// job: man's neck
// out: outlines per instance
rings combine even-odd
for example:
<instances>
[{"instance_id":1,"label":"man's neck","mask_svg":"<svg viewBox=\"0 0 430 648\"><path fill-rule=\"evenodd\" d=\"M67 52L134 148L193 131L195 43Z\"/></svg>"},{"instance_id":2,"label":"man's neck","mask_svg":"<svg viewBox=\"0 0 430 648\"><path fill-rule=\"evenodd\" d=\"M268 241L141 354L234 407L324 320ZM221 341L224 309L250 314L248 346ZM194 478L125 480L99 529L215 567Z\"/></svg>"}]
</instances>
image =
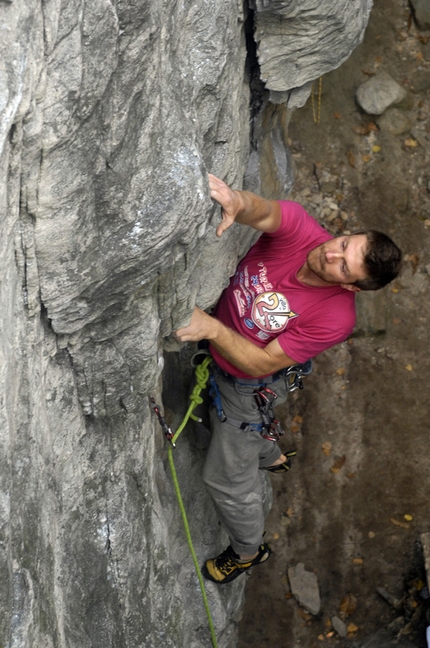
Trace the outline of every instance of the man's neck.
<instances>
[{"instance_id":1,"label":"man's neck","mask_svg":"<svg viewBox=\"0 0 430 648\"><path fill-rule=\"evenodd\" d=\"M306 261L302 267L297 271L296 277L300 283L310 287L332 287L340 284L329 283L321 278L310 269Z\"/></svg>"}]
</instances>

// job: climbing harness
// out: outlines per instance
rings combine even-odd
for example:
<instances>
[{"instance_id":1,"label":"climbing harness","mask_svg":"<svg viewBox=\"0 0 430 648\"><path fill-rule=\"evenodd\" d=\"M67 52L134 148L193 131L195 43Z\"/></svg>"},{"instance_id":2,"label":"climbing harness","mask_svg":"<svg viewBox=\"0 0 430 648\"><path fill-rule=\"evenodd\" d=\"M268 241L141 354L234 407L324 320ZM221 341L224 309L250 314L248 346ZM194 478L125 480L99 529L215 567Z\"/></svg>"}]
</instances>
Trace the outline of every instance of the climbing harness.
<instances>
[{"instance_id":1,"label":"climbing harness","mask_svg":"<svg viewBox=\"0 0 430 648\"><path fill-rule=\"evenodd\" d=\"M203 399L200 395L201 391L205 388L209 379L209 371L208 367L212 360L211 356L207 356L200 365L195 368L196 384L190 397L191 403L180 426L174 434L166 423L161 413L160 408L152 397L150 399L151 407L156 415L166 437L169 441L168 452L168 458L172 476L175 491L182 517L185 533L195 568L201 591L204 605L207 616L213 647L218 648L214 626L208 602L204 584L199 565L194 548L184 505L181 494L178 480L173 458L173 451L176 441L188 422L190 418L196 421L200 421L199 417L196 416L192 413L196 406L202 403Z\"/></svg>"},{"instance_id":2,"label":"climbing harness","mask_svg":"<svg viewBox=\"0 0 430 648\"><path fill-rule=\"evenodd\" d=\"M318 89L317 108L315 108L314 95L315 94L314 89L314 83L312 84L311 95L312 106L313 118L315 124L318 125L320 122L321 109L322 87L322 75L318 81Z\"/></svg>"},{"instance_id":3,"label":"climbing harness","mask_svg":"<svg viewBox=\"0 0 430 648\"><path fill-rule=\"evenodd\" d=\"M220 392L213 372L210 377L211 385L211 395L220 421L225 422L246 432L258 431L263 438L276 442L284 432L280 423L276 418L273 411L274 402L277 398L276 392L269 388L267 384L271 384L284 377L287 391L290 393L303 388L303 377L309 375L312 370L312 359L305 362L306 363L291 366L263 379L249 379L237 378L225 372L218 367L216 371L227 380L238 385L249 386L257 386L252 393L262 420L262 423L240 421L231 417L227 418L222 407Z\"/></svg>"}]
</instances>

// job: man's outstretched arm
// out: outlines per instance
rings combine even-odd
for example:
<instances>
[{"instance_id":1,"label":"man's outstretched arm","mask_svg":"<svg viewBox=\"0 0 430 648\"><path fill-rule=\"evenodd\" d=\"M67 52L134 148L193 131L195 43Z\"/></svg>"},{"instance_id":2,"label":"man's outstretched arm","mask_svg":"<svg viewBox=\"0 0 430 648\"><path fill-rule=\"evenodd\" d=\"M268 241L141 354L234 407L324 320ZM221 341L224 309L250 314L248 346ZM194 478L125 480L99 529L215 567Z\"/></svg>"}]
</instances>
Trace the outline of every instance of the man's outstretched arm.
<instances>
[{"instance_id":1,"label":"man's outstretched arm","mask_svg":"<svg viewBox=\"0 0 430 648\"><path fill-rule=\"evenodd\" d=\"M212 174L208 174L211 197L221 205L222 211L222 221L216 231L217 236L221 236L226 229L236 222L250 226L257 230L265 232L275 232L279 227L281 223L281 211L279 202L265 199L251 192L245 191L234 190L221 180Z\"/></svg>"},{"instance_id":2,"label":"man's outstretched arm","mask_svg":"<svg viewBox=\"0 0 430 648\"><path fill-rule=\"evenodd\" d=\"M286 367L297 364L294 360L287 356L276 339L263 348L257 346L239 334L228 328L218 320L196 307L194 311L189 325L177 330L174 335L178 341L183 342L198 341L207 338L211 343L224 358L239 369L250 376L257 377L271 374Z\"/></svg>"}]
</instances>

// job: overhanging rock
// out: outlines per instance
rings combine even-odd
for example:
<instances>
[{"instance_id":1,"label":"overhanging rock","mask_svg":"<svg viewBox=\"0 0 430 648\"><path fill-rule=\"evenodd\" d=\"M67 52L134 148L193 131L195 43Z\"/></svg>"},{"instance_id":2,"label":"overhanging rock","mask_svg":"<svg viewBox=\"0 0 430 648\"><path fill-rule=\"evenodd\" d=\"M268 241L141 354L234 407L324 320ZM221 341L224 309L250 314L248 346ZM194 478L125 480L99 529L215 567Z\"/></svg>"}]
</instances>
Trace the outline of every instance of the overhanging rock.
<instances>
[{"instance_id":1,"label":"overhanging rock","mask_svg":"<svg viewBox=\"0 0 430 648\"><path fill-rule=\"evenodd\" d=\"M301 87L338 66L347 59L355 47L362 41L372 5L372 0L306 0L299 2L292 0L255 0L256 22L255 38L258 45L258 58L262 78L267 89L276 93L292 92L291 100ZM299 101L304 103L309 95L310 87ZM300 104L295 98L295 107Z\"/></svg>"}]
</instances>

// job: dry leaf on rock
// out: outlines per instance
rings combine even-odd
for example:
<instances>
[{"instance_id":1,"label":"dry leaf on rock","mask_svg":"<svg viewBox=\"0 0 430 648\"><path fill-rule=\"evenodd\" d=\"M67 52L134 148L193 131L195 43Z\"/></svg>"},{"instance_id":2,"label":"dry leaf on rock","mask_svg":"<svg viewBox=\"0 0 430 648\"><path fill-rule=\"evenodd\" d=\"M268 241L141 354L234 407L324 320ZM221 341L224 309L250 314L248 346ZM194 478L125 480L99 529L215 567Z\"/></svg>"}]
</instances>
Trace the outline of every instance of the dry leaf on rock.
<instances>
[{"instance_id":1,"label":"dry leaf on rock","mask_svg":"<svg viewBox=\"0 0 430 648\"><path fill-rule=\"evenodd\" d=\"M390 518L390 521L395 525L405 529L409 529L410 527L410 525L404 522L398 520L394 518Z\"/></svg>"},{"instance_id":2,"label":"dry leaf on rock","mask_svg":"<svg viewBox=\"0 0 430 648\"><path fill-rule=\"evenodd\" d=\"M356 134L361 135L367 135L372 131L377 131L379 130L376 124L372 122L370 122L366 124L361 126L354 127L353 130Z\"/></svg>"},{"instance_id":3,"label":"dry leaf on rock","mask_svg":"<svg viewBox=\"0 0 430 648\"><path fill-rule=\"evenodd\" d=\"M332 443L328 441L322 444L322 450L325 455L328 456L330 455L332 448Z\"/></svg>"},{"instance_id":4,"label":"dry leaf on rock","mask_svg":"<svg viewBox=\"0 0 430 648\"><path fill-rule=\"evenodd\" d=\"M347 153L347 158L349 163L351 167L355 168L355 156L353 152L354 151L349 150Z\"/></svg>"},{"instance_id":5,"label":"dry leaf on rock","mask_svg":"<svg viewBox=\"0 0 430 648\"><path fill-rule=\"evenodd\" d=\"M419 258L417 254L410 254L405 257L405 260L411 262L413 275L417 271L419 260Z\"/></svg>"},{"instance_id":6,"label":"dry leaf on rock","mask_svg":"<svg viewBox=\"0 0 430 648\"><path fill-rule=\"evenodd\" d=\"M312 615L303 609L299 607L298 610L300 616L306 621L308 621L312 619Z\"/></svg>"},{"instance_id":7,"label":"dry leaf on rock","mask_svg":"<svg viewBox=\"0 0 430 648\"><path fill-rule=\"evenodd\" d=\"M347 456L343 455L340 457L338 457L330 468L331 472L335 473L339 472L341 468L342 468L346 461L346 457Z\"/></svg>"},{"instance_id":8,"label":"dry leaf on rock","mask_svg":"<svg viewBox=\"0 0 430 648\"><path fill-rule=\"evenodd\" d=\"M345 595L340 604L339 609L340 614L343 619L349 616L355 612L357 607L357 599L351 592Z\"/></svg>"},{"instance_id":9,"label":"dry leaf on rock","mask_svg":"<svg viewBox=\"0 0 430 648\"><path fill-rule=\"evenodd\" d=\"M409 138L404 141L404 145L409 148L416 148L418 145L418 141L412 138Z\"/></svg>"},{"instance_id":10,"label":"dry leaf on rock","mask_svg":"<svg viewBox=\"0 0 430 648\"><path fill-rule=\"evenodd\" d=\"M290 427L292 433L296 433L300 431L302 423L303 423L303 417L299 415L295 415L292 421L291 429Z\"/></svg>"}]
</instances>

